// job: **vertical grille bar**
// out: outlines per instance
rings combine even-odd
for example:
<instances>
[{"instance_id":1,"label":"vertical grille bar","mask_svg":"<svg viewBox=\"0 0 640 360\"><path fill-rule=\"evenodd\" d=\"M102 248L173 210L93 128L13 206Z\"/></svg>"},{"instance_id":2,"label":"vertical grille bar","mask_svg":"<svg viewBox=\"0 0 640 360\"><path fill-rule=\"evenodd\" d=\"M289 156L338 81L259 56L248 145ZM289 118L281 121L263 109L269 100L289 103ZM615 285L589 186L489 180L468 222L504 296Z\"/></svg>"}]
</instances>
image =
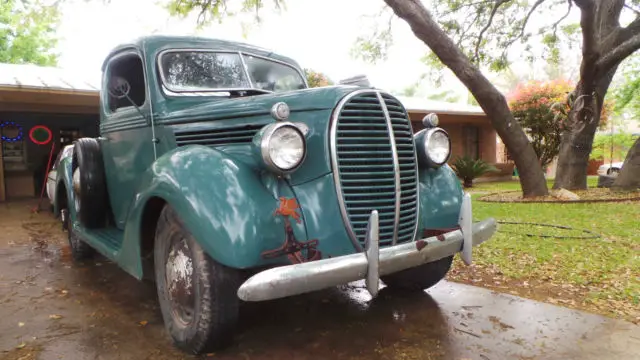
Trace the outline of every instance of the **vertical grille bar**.
<instances>
[{"instance_id":1,"label":"vertical grille bar","mask_svg":"<svg viewBox=\"0 0 640 360\"><path fill-rule=\"evenodd\" d=\"M394 131L388 109L380 92L377 92L377 96L385 116L389 133L389 139L392 151L392 156L394 173L395 183L395 192L396 197L395 202L394 226L392 244L395 245L398 239L398 228L400 213L401 195L400 172L397 147L396 145Z\"/></svg>"},{"instance_id":2,"label":"vertical grille bar","mask_svg":"<svg viewBox=\"0 0 640 360\"><path fill-rule=\"evenodd\" d=\"M417 185L418 181L418 166L417 155L413 138L411 124L407 121L409 117L403 105L391 95L382 93L383 98L389 114L393 129L400 167L401 200L399 225L398 234L398 242L401 243L415 239L419 215L418 206L418 201L419 189Z\"/></svg>"}]
</instances>

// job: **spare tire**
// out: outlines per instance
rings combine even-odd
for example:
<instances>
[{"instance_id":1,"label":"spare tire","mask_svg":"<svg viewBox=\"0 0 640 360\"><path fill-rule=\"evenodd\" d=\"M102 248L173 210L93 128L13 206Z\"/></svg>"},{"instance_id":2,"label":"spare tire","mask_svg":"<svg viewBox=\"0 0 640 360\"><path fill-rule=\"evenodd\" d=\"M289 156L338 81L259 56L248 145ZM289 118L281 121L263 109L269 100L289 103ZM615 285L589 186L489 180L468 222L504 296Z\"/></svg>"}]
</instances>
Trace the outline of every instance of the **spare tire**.
<instances>
[{"instance_id":1,"label":"spare tire","mask_svg":"<svg viewBox=\"0 0 640 360\"><path fill-rule=\"evenodd\" d=\"M98 228L104 226L107 218L107 195L103 161L99 143L95 139L89 138L81 138L74 142L73 157L72 162L74 202L77 218L84 227L91 228Z\"/></svg>"}]
</instances>

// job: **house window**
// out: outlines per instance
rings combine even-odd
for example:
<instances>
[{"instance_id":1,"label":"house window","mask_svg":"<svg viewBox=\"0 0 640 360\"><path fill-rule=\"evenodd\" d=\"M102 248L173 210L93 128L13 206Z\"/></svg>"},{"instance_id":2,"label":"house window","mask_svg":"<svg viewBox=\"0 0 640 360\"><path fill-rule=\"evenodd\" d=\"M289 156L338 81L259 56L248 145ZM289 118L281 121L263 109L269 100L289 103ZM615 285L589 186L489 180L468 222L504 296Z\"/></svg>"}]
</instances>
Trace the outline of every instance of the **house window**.
<instances>
[{"instance_id":1,"label":"house window","mask_svg":"<svg viewBox=\"0 0 640 360\"><path fill-rule=\"evenodd\" d=\"M14 170L27 170L27 160L26 149L23 130L21 126L13 122L0 122L0 142L2 158L0 161L4 161L4 169L9 171Z\"/></svg>"},{"instance_id":2,"label":"house window","mask_svg":"<svg viewBox=\"0 0 640 360\"><path fill-rule=\"evenodd\" d=\"M469 156L474 159L479 159L480 152L479 147L480 143L479 128L476 126L464 126L463 129L463 145L464 155Z\"/></svg>"}]
</instances>

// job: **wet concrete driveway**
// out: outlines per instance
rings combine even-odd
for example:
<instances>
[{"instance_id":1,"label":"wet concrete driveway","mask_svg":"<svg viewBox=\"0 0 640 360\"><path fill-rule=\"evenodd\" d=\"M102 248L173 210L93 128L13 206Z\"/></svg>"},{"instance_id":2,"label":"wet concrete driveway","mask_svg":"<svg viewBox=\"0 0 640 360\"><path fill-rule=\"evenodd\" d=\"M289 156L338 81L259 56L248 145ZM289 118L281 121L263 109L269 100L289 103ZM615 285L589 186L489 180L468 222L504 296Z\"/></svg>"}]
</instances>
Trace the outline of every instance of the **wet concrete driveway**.
<instances>
[{"instance_id":1,"label":"wet concrete driveway","mask_svg":"<svg viewBox=\"0 0 640 360\"><path fill-rule=\"evenodd\" d=\"M210 356L217 359L525 359L640 359L640 327L632 324L464 285L443 282L423 294L409 296L390 293L383 288L376 300L371 300L361 283L286 299L242 305L239 335L231 349ZM29 214L30 203L17 203L10 206L0 205L0 359L192 359L172 348L164 330L153 283L137 281L101 257L88 264L74 264L69 256L65 235L49 213Z\"/></svg>"}]
</instances>

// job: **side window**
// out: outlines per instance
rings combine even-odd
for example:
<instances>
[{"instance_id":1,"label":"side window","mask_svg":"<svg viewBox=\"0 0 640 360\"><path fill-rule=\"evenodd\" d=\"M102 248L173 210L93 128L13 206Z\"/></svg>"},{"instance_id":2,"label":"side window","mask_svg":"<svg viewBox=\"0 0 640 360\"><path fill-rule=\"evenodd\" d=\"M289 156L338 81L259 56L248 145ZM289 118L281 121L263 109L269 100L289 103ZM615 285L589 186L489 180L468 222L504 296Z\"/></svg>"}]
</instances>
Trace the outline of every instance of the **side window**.
<instances>
[{"instance_id":1,"label":"side window","mask_svg":"<svg viewBox=\"0 0 640 360\"><path fill-rule=\"evenodd\" d=\"M126 80L130 86L129 97L136 106L142 106L145 102L146 98L143 64L141 58L135 54L128 54L119 57L111 61L109 65L108 80L110 82L115 78L120 78ZM132 105L127 97L118 98L108 94L108 109L113 112L121 108L131 107Z\"/></svg>"}]
</instances>

